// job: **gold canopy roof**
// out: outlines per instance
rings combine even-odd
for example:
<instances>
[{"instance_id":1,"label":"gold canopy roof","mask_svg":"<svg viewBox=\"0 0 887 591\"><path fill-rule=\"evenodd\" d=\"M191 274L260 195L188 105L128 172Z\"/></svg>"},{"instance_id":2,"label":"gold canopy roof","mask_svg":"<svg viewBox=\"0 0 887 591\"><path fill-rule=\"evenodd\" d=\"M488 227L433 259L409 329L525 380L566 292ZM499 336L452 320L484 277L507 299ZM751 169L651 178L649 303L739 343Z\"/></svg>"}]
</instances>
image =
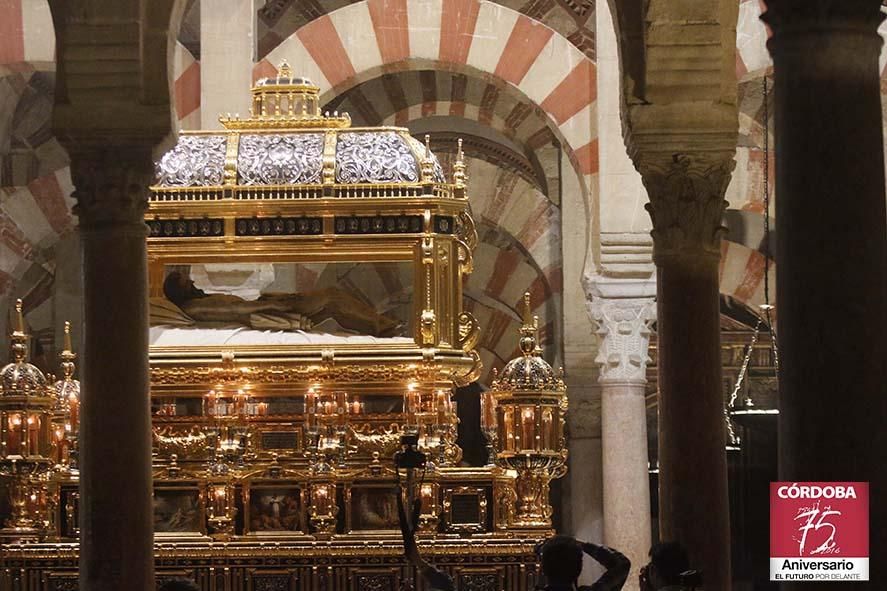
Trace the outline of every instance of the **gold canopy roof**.
<instances>
[{"instance_id":1,"label":"gold canopy roof","mask_svg":"<svg viewBox=\"0 0 887 591\"><path fill-rule=\"evenodd\" d=\"M497 375L491 386L491 390L495 392L507 391L538 392L561 392L565 390L565 385L563 379L541 355L541 349L538 343L538 317L531 317L530 293L525 293L524 298L524 314L523 323L520 329L521 337L519 343L522 355L507 362L501 373Z\"/></svg>"},{"instance_id":2,"label":"gold canopy roof","mask_svg":"<svg viewBox=\"0 0 887 591\"><path fill-rule=\"evenodd\" d=\"M225 131L182 132L175 147L164 155L158 164L155 190L232 186L247 187L365 185L445 185L446 181L441 165L428 146L411 136L407 128L398 127L351 128L351 118L346 114L320 112L319 88L308 79L295 77L285 61L274 78L261 78L252 89L252 101L248 118L228 114L219 118Z\"/></svg>"},{"instance_id":3,"label":"gold canopy roof","mask_svg":"<svg viewBox=\"0 0 887 591\"><path fill-rule=\"evenodd\" d=\"M0 370L0 397L45 397L47 382L46 377L40 369L27 361L27 342L28 336L25 332L21 298L16 303L16 327L11 335L11 343L12 361Z\"/></svg>"}]
</instances>

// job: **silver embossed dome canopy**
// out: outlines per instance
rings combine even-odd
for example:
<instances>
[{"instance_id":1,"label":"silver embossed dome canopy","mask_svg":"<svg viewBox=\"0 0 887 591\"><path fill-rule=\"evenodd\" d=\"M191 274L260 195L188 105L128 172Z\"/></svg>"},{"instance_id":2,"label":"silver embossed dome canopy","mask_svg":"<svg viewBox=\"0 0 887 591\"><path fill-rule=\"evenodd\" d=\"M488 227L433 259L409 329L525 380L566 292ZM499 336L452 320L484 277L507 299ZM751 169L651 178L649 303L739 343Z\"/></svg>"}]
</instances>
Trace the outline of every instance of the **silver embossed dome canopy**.
<instances>
[{"instance_id":1,"label":"silver embossed dome canopy","mask_svg":"<svg viewBox=\"0 0 887 591\"><path fill-rule=\"evenodd\" d=\"M445 183L445 178L439 161L421 142L409 135L406 129L384 128L377 130L279 131L255 133L199 134L183 133L175 147L160 159L157 172L157 187L219 187L226 184L243 185L310 185L324 183L324 149L327 142L332 143L333 183L354 185L359 184L422 183L422 160L431 159L433 183ZM226 182L226 153L236 147L236 175L232 183Z\"/></svg>"},{"instance_id":2,"label":"silver embossed dome canopy","mask_svg":"<svg viewBox=\"0 0 887 591\"><path fill-rule=\"evenodd\" d=\"M183 132L174 148L163 156L157 166L157 189L167 188L252 186L256 187L330 185L441 184L446 182L440 163L429 147L411 136L406 128L392 127L368 128L352 128L348 114L320 114L319 88L304 78L294 77L290 68L284 62L275 77L259 80L253 88L249 118L227 115L219 118L226 130L218 132Z\"/></svg>"}]
</instances>

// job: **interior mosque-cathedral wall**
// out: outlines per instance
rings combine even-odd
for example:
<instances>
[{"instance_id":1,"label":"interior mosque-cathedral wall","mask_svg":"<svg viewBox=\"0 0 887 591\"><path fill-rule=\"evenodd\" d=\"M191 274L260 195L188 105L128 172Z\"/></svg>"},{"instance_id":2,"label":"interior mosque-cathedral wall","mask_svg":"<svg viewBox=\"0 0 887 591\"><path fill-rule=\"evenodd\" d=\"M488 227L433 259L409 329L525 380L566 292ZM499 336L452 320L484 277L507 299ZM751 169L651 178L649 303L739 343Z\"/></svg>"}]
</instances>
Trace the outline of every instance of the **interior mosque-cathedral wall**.
<instances>
[{"instance_id":1,"label":"interior mosque-cathedral wall","mask_svg":"<svg viewBox=\"0 0 887 591\"><path fill-rule=\"evenodd\" d=\"M250 85L283 59L320 86L326 109L349 112L357 125L405 125L419 137L427 132L447 171L456 151L455 137L464 136L472 208L481 234L473 273L466 286L466 305L484 328L479 348L485 368L483 384L516 353L521 296L531 291L548 360L564 367L570 398L570 472L561 486L561 529L585 539L605 539L605 454L601 428L601 376L610 370L600 345L608 311L595 308L595 299L629 300L651 306L656 292L646 191L623 143L620 52L607 1L368 0L344 1L190 0L171 59L175 127L186 130L219 128L218 113L247 113ZM48 3L42 0L0 1L0 312L0 335L9 334L7 312L15 298L24 298L27 325L44 352L34 362L53 371L64 319L80 326L79 251L67 154L51 132L55 68L55 37ZM735 69L738 81L739 135L735 169L726 194L728 235L721 245L719 284L723 301L752 310L764 301L763 208L764 132L773 128L764 122L763 85L773 74L759 0L739 0ZM639 436L655 433L656 387L646 383L645 358L632 376L646 393L641 410L648 416ZM770 156L770 216L774 211L775 165ZM656 318L639 318L634 330L639 334ZM771 261L771 299L775 299L775 263ZM882 74L887 70L887 52L881 53Z\"/></svg>"}]
</instances>

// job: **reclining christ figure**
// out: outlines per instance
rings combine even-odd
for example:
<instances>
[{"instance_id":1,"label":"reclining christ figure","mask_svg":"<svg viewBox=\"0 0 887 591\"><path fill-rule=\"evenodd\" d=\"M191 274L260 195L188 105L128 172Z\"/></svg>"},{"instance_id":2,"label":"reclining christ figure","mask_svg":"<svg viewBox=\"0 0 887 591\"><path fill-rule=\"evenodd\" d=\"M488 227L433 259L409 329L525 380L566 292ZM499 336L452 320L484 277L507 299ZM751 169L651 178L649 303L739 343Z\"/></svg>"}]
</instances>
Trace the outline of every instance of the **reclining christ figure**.
<instances>
[{"instance_id":1,"label":"reclining christ figure","mask_svg":"<svg viewBox=\"0 0 887 591\"><path fill-rule=\"evenodd\" d=\"M169 274L164 281L163 290L166 298L196 322L233 323L257 329L298 330L310 330L312 326L328 319L334 319L342 328L362 334L380 337L398 336L402 327L400 322L378 313L375 309L342 289L331 287L297 294L274 293L264 294L255 300L247 300L230 294L208 294L196 287L189 277L176 271Z\"/></svg>"}]
</instances>

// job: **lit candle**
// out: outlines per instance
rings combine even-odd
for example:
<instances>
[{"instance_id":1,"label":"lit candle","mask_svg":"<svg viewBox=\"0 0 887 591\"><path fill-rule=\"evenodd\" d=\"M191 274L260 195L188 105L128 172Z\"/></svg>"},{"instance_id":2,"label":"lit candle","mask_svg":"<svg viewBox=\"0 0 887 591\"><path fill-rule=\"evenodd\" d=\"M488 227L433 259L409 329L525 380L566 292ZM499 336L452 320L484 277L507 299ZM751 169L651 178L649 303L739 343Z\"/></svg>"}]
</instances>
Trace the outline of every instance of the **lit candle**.
<instances>
[{"instance_id":1,"label":"lit candle","mask_svg":"<svg viewBox=\"0 0 887 591\"><path fill-rule=\"evenodd\" d=\"M56 450L55 458L56 464L60 465L64 463L66 447L67 447L65 439L65 429L62 427L57 427L54 431Z\"/></svg>"},{"instance_id":2,"label":"lit candle","mask_svg":"<svg viewBox=\"0 0 887 591\"><path fill-rule=\"evenodd\" d=\"M311 428L315 426L316 422L315 423L316 418L315 414L316 408L316 394L314 388L309 388L305 398L305 414L306 428Z\"/></svg>"},{"instance_id":3,"label":"lit candle","mask_svg":"<svg viewBox=\"0 0 887 591\"><path fill-rule=\"evenodd\" d=\"M437 421L439 425L444 425L447 421L448 410L447 406L447 396L445 391L439 390L437 393Z\"/></svg>"},{"instance_id":4,"label":"lit candle","mask_svg":"<svg viewBox=\"0 0 887 591\"><path fill-rule=\"evenodd\" d=\"M423 483L420 489L420 496L425 513L434 513L436 506L436 498L434 494L434 490L432 484L428 483Z\"/></svg>"},{"instance_id":5,"label":"lit candle","mask_svg":"<svg viewBox=\"0 0 887 591\"><path fill-rule=\"evenodd\" d=\"M347 393L341 392L336 397L336 408L335 408L338 419L338 425L343 426L347 423L347 419L346 415L348 411L348 398Z\"/></svg>"},{"instance_id":6,"label":"lit candle","mask_svg":"<svg viewBox=\"0 0 887 591\"><path fill-rule=\"evenodd\" d=\"M521 413L521 432L522 448L525 449L532 447L534 440L535 414L533 408L529 407L524 407Z\"/></svg>"},{"instance_id":7,"label":"lit candle","mask_svg":"<svg viewBox=\"0 0 887 591\"><path fill-rule=\"evenodd\" d=\"M481 412L482 426L486 431L490 431L493 429L495 418L492 409L492 395L490 391L484 391L481 395L480 404L481 402Z\"/></svg>"},{"instance_id":8,"label":"lit candle","mask_svg":"<svg viewBox=\"0 0 887 591\"><path fill-rule=\"evenodd\" d=\"M218 486L214 488L214 507L216 516L224 516L227 512L227 494L225 486Z\"/></svg>"},{"instance_id":9,"label":"lit candle","mask_svg":"<svg viewBox=\"0 0 887 591\"><path fill-rule=\"evenodd\" d=\"M553 439L553 424L552 409L548 408L543 411L542 420L542 428L543 448L546 449L552 450L556 448L556 443Z\"/></svg>"},{"instance_id":10,"label":"lit candle","mask_svg":"<svg viewBox=\"0 0 887 591\"><path fill-rule=\"evenodd\" d=\"M8 425L6 441L7 455L21 455L21 414L12 414L7 419Z\"/></svg>"},{"instance_id":11,"label":"lit candle","mask_svg":"<svg viewBox=\"0 0 887 591\"><path fill-rule=\"evenodd\" d=\"M205 396L205 414L210 416L214 416L217 411L217 401L216 394L215 390L210 390Z\"/></svg>"},{"instance_id":12,"label":"lit candle","mask_svg":"<svg viewBox=\"0 0 887 591\"><path fill-rule=\"evenodd\" d=\"M268 403L266 402L261 402L257 404L257 411L258 415L263 416L267 415L268 407Z\"/></svg>"},{"instance_id":13,"label":"lit candle","mask_svg":"<svg viewBox=\"0 0 887 591\"><path fill-rule=\"evenodd\" d=\"M327 485L319 485L314 488L312 500L316 511L321 514L326 513L329 505L329 493Z\"/></svg>"},{"instance_id":14,"label":"lit candle","mask_svg":"<svg viewBox=\"0 0 887 591\"><path fill-rule=\"evenodd\" d=\"M39 454L40 452L38 444L38 439L40 427L40 421L38 417L32 415L27 417L28 431L28 455L32 455Z\"/></svg>"},{"instance_id":15,"label":"lit candle","mask_svg":"<svg viewBox=\"0 0 887 591\"><path fill-rule=\"evenodd\" d=\"M76 433L79 426L79 399L76 393L70 393L67 401L72 431Z\"/></svg>"},{"instance_id":16,"label":"lit candle","mask_svg":"<svg viewBox=\"0 0 887 591\"><path fill-rule=\"evenodd\" d=\"M235 407L234 410L235 414L239 415L243 415L247 414L247 407L248 397L242 389L239 389L236 394L234 400Z\"/></svg>"},{"instance_id":17,"label":"lit candle","mask_svg":"<svg viewBox=\"0 0 887 591\"><path fill-rule=\"evenodd\" d=\"M407 424L409 425L418 424L415 415L419 410L417 405L418 401L417 394L415 391L416 387L415 383L409 383L404 396L404 411L407 416Z\"/></svg>"}]
</instances>

